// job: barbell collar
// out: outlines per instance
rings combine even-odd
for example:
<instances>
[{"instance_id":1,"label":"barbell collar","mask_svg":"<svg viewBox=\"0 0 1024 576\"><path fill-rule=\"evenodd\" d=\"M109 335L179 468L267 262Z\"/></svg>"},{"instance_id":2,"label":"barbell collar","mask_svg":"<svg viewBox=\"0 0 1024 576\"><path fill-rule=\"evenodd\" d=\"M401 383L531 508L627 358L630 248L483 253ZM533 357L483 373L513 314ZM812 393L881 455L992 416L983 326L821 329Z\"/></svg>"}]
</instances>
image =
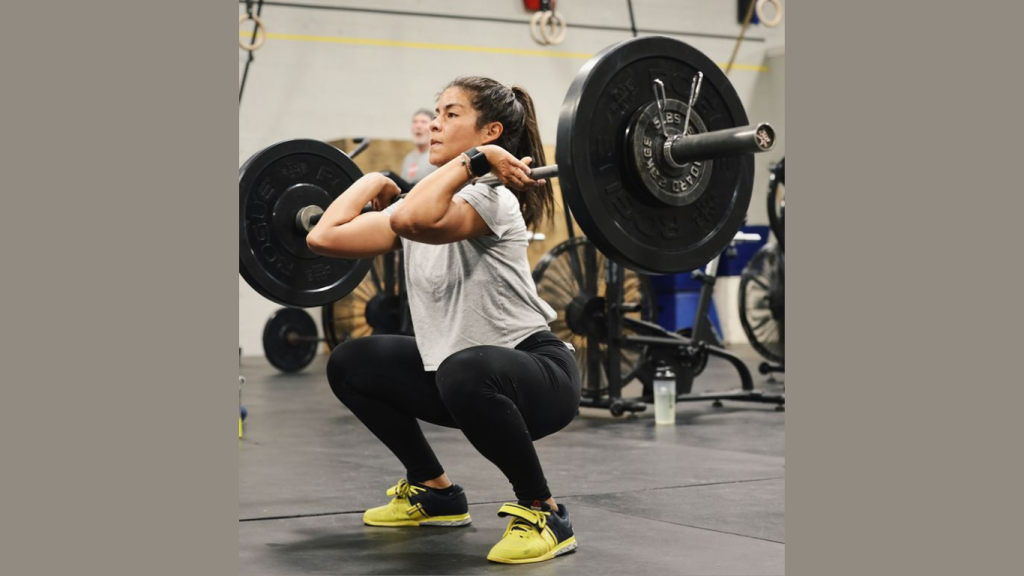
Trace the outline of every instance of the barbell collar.
<instances>
[{"instance_id":1,"label":"barbell collar","mask_svg":"<svg viewBox=\"0 0 1024 576\"><path fill-rule=\"evenodd\" d=\"M665 159L670 166L683 169L687 163L729 156L736 156L769 151L774 147L776 139L774 130L768 122L755 125L742 126L730 129L687 135L676 135L666 141L664 148Z\"/></svg>"}]
</instances>

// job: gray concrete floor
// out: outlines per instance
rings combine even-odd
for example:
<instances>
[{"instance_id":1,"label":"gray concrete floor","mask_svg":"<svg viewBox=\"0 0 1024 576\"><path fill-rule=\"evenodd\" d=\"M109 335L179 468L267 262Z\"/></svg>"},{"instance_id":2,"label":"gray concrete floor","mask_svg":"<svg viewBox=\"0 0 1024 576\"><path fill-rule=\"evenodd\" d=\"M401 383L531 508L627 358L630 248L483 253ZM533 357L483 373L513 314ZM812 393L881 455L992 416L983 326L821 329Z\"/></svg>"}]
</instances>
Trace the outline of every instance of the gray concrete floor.
<instances>
[{"instance_id":1,"label":"gray concrete floor","mask_svg":"<svg viewBox=\"0 0 1024 576\"><path fill-rule=\"evenodd\" d=\"M239 372L248 379L241 396L249 414L239 446L239 554L241 574L626 574L782 574L785 570L785 461L784 412L776 412L772 405L726 402L724 408L713 408L710 402L679 403L675 427L654 426L653 411L615 419L605 410L585 408L570 426L536 444L553 495L570 509L579 544L578 552L547 562L516 567L486 562L487 551L501 536L507 522L496 515L501 502L514 500L508 481L456 431L423 423L423 429L451 478L466 489L474 524L464 528L372 528L361 524L362 510L387 502L384 491L405 474L399 462L333 396L324 376L325 357L321 357L301 374L281 375L261 358L244 358ZM732 368L714 358L695 384L695 391L736 389L740 384ZM760 360L749 347L734 346L730 349L748 361L758 387L775 392L784 388L755 373ZM625 390L625 396L640 394L636 383Z\"/></svg>"}]
</instances>

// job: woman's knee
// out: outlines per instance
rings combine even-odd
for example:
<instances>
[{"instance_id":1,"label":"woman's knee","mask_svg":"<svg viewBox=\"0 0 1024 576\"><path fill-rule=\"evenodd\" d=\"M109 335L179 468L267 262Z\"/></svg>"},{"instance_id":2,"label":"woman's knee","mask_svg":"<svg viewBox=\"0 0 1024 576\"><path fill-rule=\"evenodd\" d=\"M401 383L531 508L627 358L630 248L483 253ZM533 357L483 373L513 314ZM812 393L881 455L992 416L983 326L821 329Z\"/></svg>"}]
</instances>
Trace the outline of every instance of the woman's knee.
<instances>
[{"instance_id":1,"label":"woman's knee","mask_svg":"<svg viewBox=\"0 0 1024 576\"><path fill-rule=\"evenodd\" d=\"M343 403L347 395L354 392L358 393L368 380L357 376L373 361L378 352L378 347L372 338L358 338L341 343L332 351L327 364L327 377L332 390Z\"/></svg>"}]
</instances>

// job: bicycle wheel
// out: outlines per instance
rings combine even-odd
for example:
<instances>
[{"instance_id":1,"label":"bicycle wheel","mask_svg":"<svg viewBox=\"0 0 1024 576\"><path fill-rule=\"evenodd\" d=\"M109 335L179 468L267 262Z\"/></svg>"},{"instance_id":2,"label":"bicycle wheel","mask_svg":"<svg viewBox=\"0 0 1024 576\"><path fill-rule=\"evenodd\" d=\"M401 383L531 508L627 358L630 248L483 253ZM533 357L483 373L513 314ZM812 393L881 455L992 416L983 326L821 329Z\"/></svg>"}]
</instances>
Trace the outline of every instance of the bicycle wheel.
<instances>
[{"instance_id":1,"label":"bicycle wheel","mask_svg":"<svg viewBox=\"0 0 1024 576\"><path fill-rule=\"evenodd\" d=\"M588 246L592 246L585 237L574 237L556 246L539 261L532 274L539 294L559 315L550 324L550 330L560 338L574 346L576 360L584 387L584 395L599 396L607 391L607 375L603 367L599 375L600 386L596 389L588 388L589 376L586 360L588 344L585 323L594 311L604 312L604 298L607 287L605 280L606 258L594 248L596 257L591 268L587 263L586 253ZM626 312L625 316L654 322L655 310L655 299L649 277L627 269L624 274L623 301L626 306L635 306L637 310ZM622 386L626 385L638 375L643 355L643 350L623 349L621 356ZM573 252L578 256L584 279L590 274L595 275L596 294L586 294L573 272ZM607 366L607 344L603 341L599 346L601 367ZM631 330L625 329L624 334L630 334Z\"/></svg>"},{"instance_id":2,"label":"bicycle wheel","mask_svg":"<svg viewBox=\"0 0 1024 576\"><path fill-rule=\"evenodd\" d=\"M769 187L767 198L767 209L770 228L784 251L784 233L785 183L785 162L784 158L770 168Z\"/></svg>"},{"instance_id":3,"label":"bicycle wheel","mask_svg":"<svg viewBox=\"0 0 1024 576\"><path fill-rule=\"evenodd\" d=\"M785 342L784 337L784 255L777 244L770 244L762 247L753 257L742 272L739 294L740 318L743 329L755 350L768 360L778 363L784 363Z\"/></svg>"}]
</instances>

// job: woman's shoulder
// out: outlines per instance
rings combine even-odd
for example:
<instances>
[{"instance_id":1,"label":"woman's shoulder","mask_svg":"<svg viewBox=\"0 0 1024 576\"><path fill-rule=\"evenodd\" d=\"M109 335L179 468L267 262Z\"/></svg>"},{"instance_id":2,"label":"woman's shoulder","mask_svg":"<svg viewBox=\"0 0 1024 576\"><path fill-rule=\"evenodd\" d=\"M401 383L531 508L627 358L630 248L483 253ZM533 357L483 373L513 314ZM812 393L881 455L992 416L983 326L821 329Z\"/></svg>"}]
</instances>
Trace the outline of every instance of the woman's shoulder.
<instances>
[{"instance_id":1,"label":"woman's shoulder","mask_svg":"<svg viewBox=\"0 0 1024 576\"><path fill-rule=\"evenodd\" d=\"M458 194L469 196L485 197L503 204L513 204L518 206L518 199L512 191L503 185L494 186L484 183L477 182L467 185L460 190Z\"/></svg>"}]
</instances>

